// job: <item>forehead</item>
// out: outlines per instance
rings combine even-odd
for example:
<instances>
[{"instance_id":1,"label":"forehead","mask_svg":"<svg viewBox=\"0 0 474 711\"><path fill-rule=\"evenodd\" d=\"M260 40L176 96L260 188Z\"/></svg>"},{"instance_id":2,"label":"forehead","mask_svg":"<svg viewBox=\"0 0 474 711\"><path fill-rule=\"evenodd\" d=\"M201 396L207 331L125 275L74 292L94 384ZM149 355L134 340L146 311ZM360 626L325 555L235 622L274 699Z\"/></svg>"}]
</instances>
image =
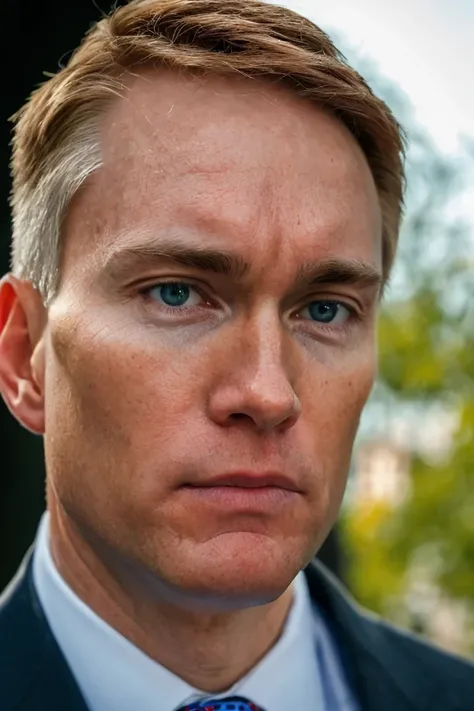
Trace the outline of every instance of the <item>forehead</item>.
<instances>
[{"instance_id":1,"label":"forehead","mask_svg":"<svg viewBox=\"0 0 474 711\"><path fill-rule=\"evenodd\" d=\"M168 72L146 72L130 79L126 93L105 116L101 127L102 166L73 202L67 222L66 256L79 260L92 250L105 258L122 247L156 238L162 233L171 238L183 236L192 243L207 240L211 248L228 247L229 240L243 252L250 251L254 261L275 252L302 256L302 260L318 258L314 251L319 249L322 257L342 256L367 259L379 267L381 250L381 216L375 185L364 155L352 135L337 119L281 86L244 78L214 77L194 77Z\"/></svg>"}]
</instances>

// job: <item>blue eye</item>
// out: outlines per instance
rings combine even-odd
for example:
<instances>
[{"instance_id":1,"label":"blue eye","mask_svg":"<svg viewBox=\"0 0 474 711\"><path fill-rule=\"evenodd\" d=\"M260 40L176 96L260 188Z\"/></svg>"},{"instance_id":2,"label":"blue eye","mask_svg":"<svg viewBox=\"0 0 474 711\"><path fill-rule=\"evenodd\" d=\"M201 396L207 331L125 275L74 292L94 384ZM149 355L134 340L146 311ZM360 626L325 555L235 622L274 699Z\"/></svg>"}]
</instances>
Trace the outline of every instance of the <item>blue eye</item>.
<instances>
[{"instance_id":1,"label":"blue eye","mask_svg":"<svg viewBox=\"0 0 474 711\"><path fill-rule=\"evenodd\" d=\"M152 287L147 290L150 296L170 308L174 308L178 309L184 307L192 307L198 305L202 300L196 289L188 284L181 282L166 282Z\"/></svg>"},{"instance_id":2,"label":"blue eye","mask_svg":"<svg viewBox=\"0 0 474 711\"><path fill-rule=\"evenodd\" d=\"M348 320L350 316L350 309L338 301L321 300L312 302L300 312L303 317L319 323L326 324L342 323Z\"/></svg>"}]
</instances>

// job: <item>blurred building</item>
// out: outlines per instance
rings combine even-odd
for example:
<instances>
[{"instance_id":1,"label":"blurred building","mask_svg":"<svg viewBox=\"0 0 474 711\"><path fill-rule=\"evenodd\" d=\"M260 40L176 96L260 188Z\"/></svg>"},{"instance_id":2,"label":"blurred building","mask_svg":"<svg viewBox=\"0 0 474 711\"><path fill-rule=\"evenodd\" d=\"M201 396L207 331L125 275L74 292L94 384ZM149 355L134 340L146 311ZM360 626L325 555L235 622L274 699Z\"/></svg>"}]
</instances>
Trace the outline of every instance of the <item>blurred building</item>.
<instances>
[{"instance_id":1,"label":"blurred building","mask_svg":"<svg viewBox=\"0 0 474 711\"><path fill-rule=\"evenodd\" d=\"M351 484L350 504L354 506L363 505L370 505L377 502L384 503L391 507L395 507L401 504L410 493L410 454L394 442L387 439L376 439L361 443L355 452L354 457L353 476Z\"/></svg>"},{"instance_id":2,"label":"blurred building","mask_svg":"<svg viewBox=\"0 0 474 711\"><path fill-rule=\"evenodd\" d=\"M469 644L473 631L472 627L473 621L467 605L461 601L450 598L440 590L435 581L437 564L437 556L436 551L419 551L418 555L413 559L407 576L408 582L407 590L404 602L407 617L406 624L422 632L433 642L439 646L452 652L467 655L472 651Z\"/></svg>"},{"instance_id":3,"label":"blurred building","mask_svg":"<svg viewBox=\"0 0 474 711\"><path fill-rule=\"evenodd\" d=\"M404 574L403 594L393 597L387 596L385 614L395 622L424 635L433 643L454 653L469 655L472 651L473 620L467 605L460 601L449 598L436 584L440 567L444 562L435 546L425 545L415 551ZM400 440L396 436L392 439L386 438L368 439L359 444L354 453L352 474L346 504L351 516L372 528L371 536L378 537L381 524L396 512L411 495L411 464L413 452L399 444Z\"/></svg>"}]
</instances>

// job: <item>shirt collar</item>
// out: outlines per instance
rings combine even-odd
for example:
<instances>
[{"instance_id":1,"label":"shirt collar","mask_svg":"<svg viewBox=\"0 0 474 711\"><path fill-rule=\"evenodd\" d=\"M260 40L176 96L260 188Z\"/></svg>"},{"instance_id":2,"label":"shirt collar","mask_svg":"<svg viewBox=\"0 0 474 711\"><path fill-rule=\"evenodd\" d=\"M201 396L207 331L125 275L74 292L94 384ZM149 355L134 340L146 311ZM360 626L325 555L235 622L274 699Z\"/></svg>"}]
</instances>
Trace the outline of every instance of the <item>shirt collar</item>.
<instances>
[{"instance_id":1,"label":"shirt collar","mask_svg":"<svg viewBox=\"0 0 474 711\"><path fill-rule=\"evenodd\" d=\"M49 515L45 513L39 526L33 565L34 582L48 622L91 711L128 711L133 707L145 711L170 711L196 698L208 697L147 656L92 611L72 590L61 577L54 563L49 547ZM305 708L323 708L323 694L316 647L315 627L307 622L312 615L312 607L304 574L300 573L293 583L294 597L291 609L282 634L276 644L249 673L222 696L231 694L245 696L269 711L282 711L299 707L298 699L304 701Z\"/></svg>"}]
</instances>

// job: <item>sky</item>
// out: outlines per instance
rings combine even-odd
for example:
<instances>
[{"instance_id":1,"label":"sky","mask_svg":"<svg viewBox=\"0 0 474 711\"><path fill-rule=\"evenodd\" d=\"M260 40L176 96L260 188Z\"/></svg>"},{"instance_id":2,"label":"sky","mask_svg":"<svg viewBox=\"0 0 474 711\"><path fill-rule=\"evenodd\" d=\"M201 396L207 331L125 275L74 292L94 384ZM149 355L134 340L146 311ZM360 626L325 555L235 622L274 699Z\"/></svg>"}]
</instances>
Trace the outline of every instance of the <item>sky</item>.
<instances>
[{"instance_id":1,"label":"sky","mask_svg":"<svg viewBox=\"0 0 474 711\"><path fill-rule=\"evenodd\" d=\"M353 0L278 0L277 4L289 6L312 20L330 34L333 30L353 48L376 62L382 72L401 86L412 102L418 122L427 129L443 152L454 153L458 151L460 134L465 134L474 137L474 0Z\"/></svg>"}]
</instances>

